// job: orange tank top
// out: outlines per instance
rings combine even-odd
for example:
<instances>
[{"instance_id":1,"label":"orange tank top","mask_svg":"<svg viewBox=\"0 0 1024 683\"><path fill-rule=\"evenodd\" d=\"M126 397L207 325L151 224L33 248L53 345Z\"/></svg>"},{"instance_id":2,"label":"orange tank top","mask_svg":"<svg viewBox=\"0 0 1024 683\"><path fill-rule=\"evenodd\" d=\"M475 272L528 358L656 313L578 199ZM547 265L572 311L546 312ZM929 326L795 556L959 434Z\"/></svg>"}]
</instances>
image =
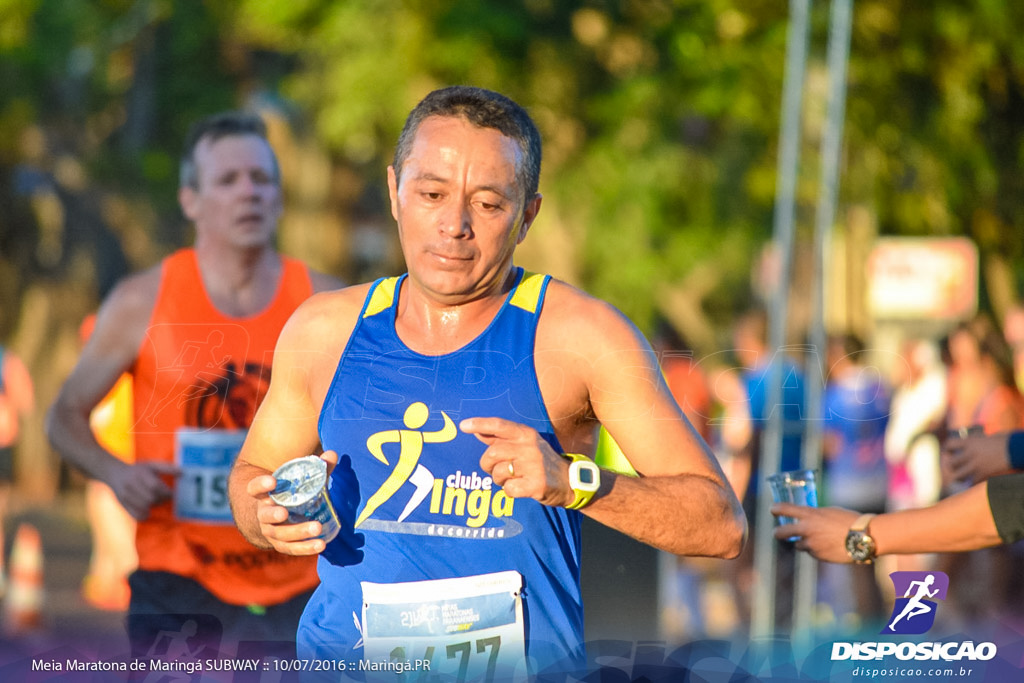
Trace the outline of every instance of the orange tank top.
<instances>
[{"instance_id":1,"label":"orange tank top","mask_svg":"<svg viewBox=\"0 0 1024 683\"><path fill-rule=\"evenodd\" d=\"M135 451L137 461L177 462L183 473L173 481L174 499L153 508L147 520L137 523L137 546L140 569L171 572L197 581L223 602L240 605L270 605L282 602L316 586L315 557L294 557L253 547L239 532L232 521L227 498L227 475L269 383L272 355L280 330L295 308L313 292L308 271L302 263L284 257L281 279L274 299L262 312L246 318L232 318L217 311L204 289L194 249L183 249L169 256L162 264L161 284L147 334L133 369L135 419Z\"/></svg>"}]
</instances>

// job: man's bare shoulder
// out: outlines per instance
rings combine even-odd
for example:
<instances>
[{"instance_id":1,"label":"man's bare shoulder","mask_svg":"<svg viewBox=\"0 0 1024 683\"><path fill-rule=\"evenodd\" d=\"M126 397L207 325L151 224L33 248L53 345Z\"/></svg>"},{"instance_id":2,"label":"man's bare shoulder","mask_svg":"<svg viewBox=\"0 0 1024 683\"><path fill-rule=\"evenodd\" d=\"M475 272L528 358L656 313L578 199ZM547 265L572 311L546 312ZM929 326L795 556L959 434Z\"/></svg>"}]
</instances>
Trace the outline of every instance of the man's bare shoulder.
<instances>
[{"instance_id":1,"label":"man's bare shoulder","mask_svg":"<svg viewBox=\"0 0 1024 683\"><path fill-rule=\"evenodd\" d=\"M587 350L597 353L606 348L620 348L624 345L632 346L637 343L639 333L630 320L613 305L563 281L552 278L548 286L538 327L538 346L556 347L562 348L570 346L577 350Z\"/></svg>"},{"instance_id":2,"label":"man's bare shoulder","mask_svg":"<svg viewBox=\"0 0 1024 683\"><path fill-rule=\"evenodd\" d=\"M116 308L136 309L140 307L147 308L151 312L159 292L161 282L162 264L157 264L146 269L129 275L121 279L111 291L104 303L105 307L108 304Z\"/></svg>"},{"instance_id":3,"label":"man's bare shoulder","mask_svg":"<svg viewBox=\"0 0 1024 683\"><path fill-rule=\"evenodd\" d=\"M369 283L317 292L303 302L293 313L282 334L282 342L288 339L289 345L310 348L333 348L348 339L354 327L371 285Z\"/></svg>"},{"instance_id":4,"label":"man's bare shoulder","mask_svg":"<svg viewBox=\"0 0 1024 683\"><path fill-rule=\"evenodd\" d=\"M315 293L300 305L296 312L300 312L311 319L319 319L324 317L351 316L357 315L362 308L371 285L369 282L350 286L331 289Z\"/></svg>"},{"instance_id":5,"label":"man's bare shoulder","mask_svg":"<svg viewBox=\"0 0 1024 683\"><path fill-rule=\"evenodd\" d=\"M118 282L105 299L99 310L94 335L112 334L125 340L140 341L148 326L159 294L161 282L161 265L158 264L140 272L127 276Z\"/></svg>"}]
</instances>

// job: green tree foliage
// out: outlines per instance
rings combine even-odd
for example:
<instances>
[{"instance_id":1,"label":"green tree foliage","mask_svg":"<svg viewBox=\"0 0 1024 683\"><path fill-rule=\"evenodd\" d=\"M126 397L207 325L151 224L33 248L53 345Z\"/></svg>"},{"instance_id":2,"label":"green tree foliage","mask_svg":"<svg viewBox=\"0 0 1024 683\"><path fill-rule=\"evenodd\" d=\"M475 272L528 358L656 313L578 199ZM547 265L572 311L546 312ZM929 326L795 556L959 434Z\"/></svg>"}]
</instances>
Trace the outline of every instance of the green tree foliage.
<instances>
[{"instance_id":1,"label":"green tree foliage","mask_svg":"<svg viewBox=\"0 0 1024 683\"><path fill-rule=\"evenodd\" d=\"M769 236L780 74L785 45L784 8L775 3L685 2L562 3L540 0L525 2L302 2L251 0L240 4L234 25L238 40L276 51L294 51L303 65L282 84L287 94L314 113L322 139L345 156L382 170L406 112L431 88L449 83L469 83L500 90L529 106L547 143L542 188L559 213L546 219L567 223L578 242L581 283L596 294L614 300L644 326L654 318L659 286L680 281L698 263L714 258L724 293L744 290L753 251Z\"/></svg>"},{"instance_id":2,"label":"green tree foliage","mask_svg":"<svg viewBox=\"0 0 1024 683\"><path fill-rule=\"evenodd\" d=\"M1024 4L999 0L968 2L948 0L926 4L903 1L863 0L857 3L850 69L846 155L843 168L844 197L872 208L882 233L916 235L968 235L979 245L984 264L1013 264L1018 273L1024 255L1024 205L1018 200L1024 187L1024 107L1024 50L1015 36L1024 24ZM988 277L982 289L994 297L1001 284ZM1022 281L1007 284L1020 296Z\"/></svg>"},{"instance_id":3,"label":"green tree foliage","mask_svg":"<svg viewBox=\"0 0 1024 683\"><path fill-rule=\"evenodd\" d=\"M371 197L369 210L389 221L382 190L384 171L404 115L428 90L444 84L469 83L501 90L528 106L545 135L544 211L537 232L557 223L573 237L578 283L624 308L642 327L649 327L668 290L691 291L695 271L709 282L697 295L696 306L712 325L725 325L735 308L750 299L750 267L771 232L780 98L787 31L787 4L762 0L404 0L225 0L214 4L167 0L0 0L0 160L8 170L19 161L21 131L37 123L70 139L94 181L110 191L149 198L157 210L149 229L156 244L176 244L184 239L173 198L175 159L186 125L196 116L268 94L300 110L335 163L361 178ZM911 2L904 0L857 0L855 8L840 205L868 207L883 234L968 234L988 253L1019 262L1024 256L1021 218L1024 51L1016 37L1024 22L1024 5L1006 0ZM816 2L798 215L806 225L815 202L825 33L829 3Z\"/></svg>"}]
</instances>

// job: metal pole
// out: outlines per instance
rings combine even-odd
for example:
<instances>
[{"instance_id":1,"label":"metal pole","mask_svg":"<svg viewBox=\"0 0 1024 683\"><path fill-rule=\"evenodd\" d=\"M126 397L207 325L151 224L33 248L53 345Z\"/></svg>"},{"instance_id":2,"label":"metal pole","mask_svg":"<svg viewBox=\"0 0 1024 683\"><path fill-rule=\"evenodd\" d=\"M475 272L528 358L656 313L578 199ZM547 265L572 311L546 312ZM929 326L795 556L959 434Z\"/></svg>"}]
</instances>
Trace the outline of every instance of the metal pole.
<instances>
[{"instance_id":1,"label":"metal pole","mask_svg":"<svg viewBox=\"0 0 1024 683\"><path fill-rule=\"evenodd\" d=\"M847 67L849 55L852 13L852 0L832 0L827 58L828 62L829 88L821 157L819 198L816 208L814 239L814 282L812 288L812 316L809 337L812 352L806 357L806 422L802 457L804 466L810 469L820 469L822 457L823 427L822 414L826 359L826 336L824 324L824 272L827 249L831 239L834 221L844 123ZM813 612L816 596L817 561L801 552L797 559L793 625L795 633L810 638L813 630Z\"/></svg>"},{"instance_id":2,"label":"metal pole","mask_svg":"<svg viewBox=\"0 0 1024 683\"><path fill-rule=\"evenodd\" d=\"M785 344L787 300L791 277L794 236L795 190L800 145L802 96L809 37L809 0L790 0L790 24L788 30L780 128L780 145L777 166L777 183L774 217L774 239L780 261L779 278L772 296L769 313L769 342L773 356L770 370L766 404L769 419L762 441L758 476L763 480L763 474L778 471L781 460L782 430L782 348ZM758 638L769 636L774 631L777 545L772 535L774 519L770 513L771 495L766 486L759 481L754 546L755 577L751 608L751 637Z\"/></svg>"}]
</instances>

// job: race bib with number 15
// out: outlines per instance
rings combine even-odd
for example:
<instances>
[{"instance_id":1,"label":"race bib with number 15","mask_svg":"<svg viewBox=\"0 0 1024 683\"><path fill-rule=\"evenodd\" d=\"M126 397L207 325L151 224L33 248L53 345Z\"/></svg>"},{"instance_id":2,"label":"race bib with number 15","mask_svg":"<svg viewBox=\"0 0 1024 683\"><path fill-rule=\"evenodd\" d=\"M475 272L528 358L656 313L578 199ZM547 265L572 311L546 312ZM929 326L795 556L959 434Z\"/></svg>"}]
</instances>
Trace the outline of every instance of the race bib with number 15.
<instances>
[{"instance_id":1,"label":"race bib with number 15","mask_svg":"<svg viewBox=\"0 0 1024 683\"><path fill-rule=\"evenodd\" d=\"M175 487L174 498L174 516L181 520L220 524L234 524L228 500L228 476L246 436L247 429L231 430L180 428L175 433L175 463L182 470Z\"/></svg>"}]
</instances>

